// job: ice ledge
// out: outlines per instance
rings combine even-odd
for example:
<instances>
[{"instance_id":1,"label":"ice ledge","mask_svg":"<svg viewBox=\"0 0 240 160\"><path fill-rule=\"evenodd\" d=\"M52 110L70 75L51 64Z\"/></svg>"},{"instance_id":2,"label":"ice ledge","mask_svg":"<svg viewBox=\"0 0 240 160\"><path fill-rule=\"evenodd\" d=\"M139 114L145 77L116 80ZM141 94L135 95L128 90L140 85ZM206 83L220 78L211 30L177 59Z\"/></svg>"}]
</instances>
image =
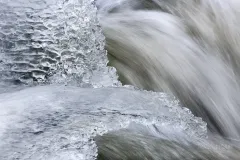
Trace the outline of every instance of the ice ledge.
<instances>
[{"instance_id":1,"label":"ice ledge","mask_svg":"<svg viewBox=\"0 0 240 160\"><path fill-rule=\"evenodd\" d=\"M57 159L75 159L92 160L96 158L97 154L97 148L93 139L97 134L101 135L105 133L127 127L132 122L138 123L150 127L155 126L160 132L174 132L177 137L186 136L191 139L205 137L207 132L206 125L202 120L193 116L190 111L180 107L176 101L164 93L142 92L131 89L123 88L101 88L97 89L57 86L46 86L44 87L35 87L12 93L1 94L0 99L0 107L1 111L0 118L0 136L2 141L0 143L0 159L26 159L30 160Z\"/></svg>"}]
</instances>

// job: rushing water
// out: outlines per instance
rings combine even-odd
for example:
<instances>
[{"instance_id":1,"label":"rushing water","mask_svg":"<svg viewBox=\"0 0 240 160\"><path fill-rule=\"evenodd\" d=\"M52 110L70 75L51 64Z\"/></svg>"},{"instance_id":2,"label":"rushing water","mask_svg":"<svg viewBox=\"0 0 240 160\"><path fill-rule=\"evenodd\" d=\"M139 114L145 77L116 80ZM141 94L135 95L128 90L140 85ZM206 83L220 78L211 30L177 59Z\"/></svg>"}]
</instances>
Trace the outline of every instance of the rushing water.
<instances>
[{"instance_id":1,"label":"rushing water","mask_svg":"<svg viewBox=\"0 0 240 160\"><path fill-rule=\"evenodd\" d=\"M238 96L237 30L237 13L235 1L221 1L207 2L195 1L186 4L183 0L176 1L138 0L23 0L0 0L0 147L0 160L112 160L147 159L151 160L196 159L238 160L240 156L238 140L227 140L239 137ZM110 64L116 67L122 81L144 89L163 92L146 91L130 86L123 86L118 80L116 70L112 67L107 66L108 61L105 46L109 54ZM189 109L182 107L178 99L196 115L204 118L205 122L199 117L194 116ZM207 123L211 131L219 131L219 135L207 131ZM229 8L221 7L228 4ZM224 8L226 15L221 12Z\"/></svg>"},{"instance_id":2,"label":"rushing water","mask_svg":"<svg viewBox=\"0 0 240 160\"><path fill-rule=\"evenodd\" d=\"M120 76L124 82L142 88L150 90L167 92L176 95L184 106L189 107L194 114L203 118L208 123L208 127L211 131L220 133L225 136L239 138L240 136L240 120L239 115L240 111L239 84L240 84L239 75L240 54L239 49L240 31L239 27L240 23L239 4L238 0L198 0L189 2L184 0L145 0L139 1L135 0L107 1L103 0L98 3L100 15L100 19L106 39L107 43L106 47L109 52L111 60L111 65L115 66Z\"/></svg>"}]
</instances>

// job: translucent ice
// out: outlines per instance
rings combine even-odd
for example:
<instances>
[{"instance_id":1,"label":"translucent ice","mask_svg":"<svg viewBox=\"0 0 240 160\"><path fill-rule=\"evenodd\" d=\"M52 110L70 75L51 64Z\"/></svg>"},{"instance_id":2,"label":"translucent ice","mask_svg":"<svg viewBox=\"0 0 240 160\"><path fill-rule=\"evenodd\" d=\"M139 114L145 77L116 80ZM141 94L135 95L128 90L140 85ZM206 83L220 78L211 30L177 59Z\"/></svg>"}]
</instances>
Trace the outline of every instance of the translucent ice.
<instances>
[{"instance_id":1,"label":"translucent ice","mask_svg":"<svg viewBox=\"0 0 240 160\"><path fill-rule=\"evenodd\" d=\"M97 134L101 135L106 132L125 128L132 122L138 123L146 126L153 131L155 136L161 135L158 132L171 133L169 138L174 139L184 136L193 139L198 138L202 138L206 136L206 124L200 119L195 117L187 110L179 106L177 101L166 95L161 93L144 92L123 88L102 88L96 89L86 88L55 86L47 86L45 87L35 87L12 93L1 94L0 99L0 140L0 159L28 159L32 160L55 159L78 159L86 160L95 159L97 155L97 148L93 139Z\"/></svg>"},{"instance_id":2,"label":"translucent ice","mask_svg":"<svg viewBox=\"0 0 240 160\"><path fill-rule=\"evenodd\" d=\"M10 81L15 84L31 84L34 82L66 83L74 83L81 86L88 85L95 87L118 85L115 69L106 66L107 64L106 52L104 48L105 41L100 28L96 15L96 8L93 4L93 0L27 0L0 0L0 16L1 20L0 25L0 80L3 82Z\"/></svg>"}]
</instances>

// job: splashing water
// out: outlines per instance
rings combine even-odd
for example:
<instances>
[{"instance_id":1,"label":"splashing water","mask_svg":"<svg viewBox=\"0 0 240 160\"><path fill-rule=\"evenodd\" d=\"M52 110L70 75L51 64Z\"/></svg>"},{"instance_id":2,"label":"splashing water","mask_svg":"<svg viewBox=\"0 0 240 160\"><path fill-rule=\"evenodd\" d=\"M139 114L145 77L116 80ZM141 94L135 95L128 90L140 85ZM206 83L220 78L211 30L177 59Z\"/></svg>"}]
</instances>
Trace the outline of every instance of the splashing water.
<instances>
[{"instance_id":1,"label":"splashing water","mask_svg":"<svg viewBox=\"0 0 240 160\"><path fill-rule=\"evenodd\" d=\"M145 0L139 1L133 0L111 1L100 0L98 3L100 20L107 43L106 47L109 52L111 63L117 70L123 82L142 88L150 90L167 92L173 94L180 99L181 103L190 108L195 115L202 117L208 123L208 127L211 131L216 132L228 137L240 138L240 109L239 86L240 82L239 77L240 71L239 67L240 61L239 42L240 44L240 31L239 27L240 23L239 14L240 3L236 0L198 0L189 2L184 0Z\"/></svg>"}]
</instances>

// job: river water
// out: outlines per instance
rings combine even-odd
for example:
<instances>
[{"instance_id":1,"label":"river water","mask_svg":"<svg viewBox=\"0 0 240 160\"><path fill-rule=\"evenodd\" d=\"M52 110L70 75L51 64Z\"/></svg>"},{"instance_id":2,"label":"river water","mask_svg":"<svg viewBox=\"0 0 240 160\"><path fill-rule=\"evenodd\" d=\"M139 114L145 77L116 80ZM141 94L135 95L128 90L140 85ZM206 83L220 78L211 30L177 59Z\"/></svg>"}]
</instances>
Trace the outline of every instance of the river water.
<instances>
[{"instance_id":1,"label":"river water","mask_svg":"<svg viewBox=\"0 0 240 160\"><path fill-rule=\"evenodd\" d=\"M202 117L208 124L208 128L213 132L217 132L224 136L239 138L240 134L240 122L239 115L240 111L239 86L239 63L240 65L239 38L240 33L239 26L240 22L238 10L240 6L239 2L235 0L194 1L190 2L183 0L148 0L138 1L134 0L106 1L103 0L98 2L100 13L100 21L103 27L103 31L106 38L106 47L109 53L111 59L111 65L115 66L124 83L133 85L148 90L161 91L175 95L181 102L185 106L191 109L194 115Z\"/></svg>"}]
</instances>

